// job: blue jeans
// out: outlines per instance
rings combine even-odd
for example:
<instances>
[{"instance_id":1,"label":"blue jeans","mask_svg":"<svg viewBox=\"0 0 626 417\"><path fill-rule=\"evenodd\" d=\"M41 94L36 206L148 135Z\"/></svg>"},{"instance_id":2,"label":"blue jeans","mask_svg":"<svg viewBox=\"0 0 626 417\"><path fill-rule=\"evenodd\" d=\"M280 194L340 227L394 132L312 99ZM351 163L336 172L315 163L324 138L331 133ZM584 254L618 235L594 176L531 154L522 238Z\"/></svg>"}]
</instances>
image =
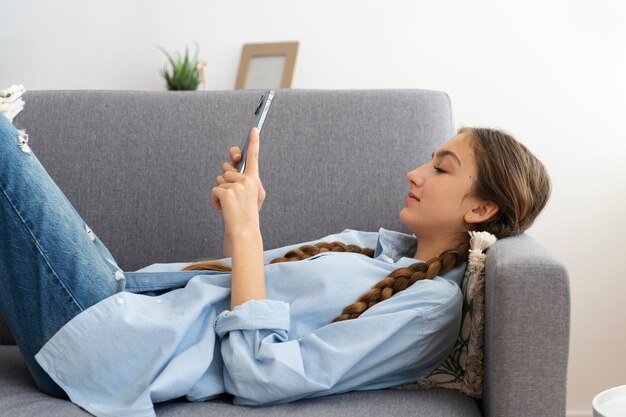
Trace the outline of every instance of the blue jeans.
<instances>
[{"instance_id":1,"label":"blue jeans","mask_svg":"<svg viewBox=\"0 0 626 417\"><path fill-rule=\"evenodd\" d=\"M34 356L47 341L66 323L85 309L114 294L125 289L124 275L109 251L83 220L40 163L19 132L4 115L0 114L0 310L4 316L32 375L39 389L53 396L67 398L65 393L35 361Z\"/></svg>"}]
</instances>

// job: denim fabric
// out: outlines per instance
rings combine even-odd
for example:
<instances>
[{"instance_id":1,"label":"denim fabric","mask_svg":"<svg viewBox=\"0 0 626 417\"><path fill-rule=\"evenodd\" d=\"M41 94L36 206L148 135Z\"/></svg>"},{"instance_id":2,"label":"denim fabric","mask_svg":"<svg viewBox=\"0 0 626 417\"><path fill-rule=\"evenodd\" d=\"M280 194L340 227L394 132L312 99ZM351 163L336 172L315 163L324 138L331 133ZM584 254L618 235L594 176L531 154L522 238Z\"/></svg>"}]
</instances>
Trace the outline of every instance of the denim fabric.
<instances>
[{"instance_id":1,"label":"denim fabric","mask_svg":"<svg viewBox=\"0 0 626 417\"><path fill-rule=\"evenodd\" d=\"M34 358L39 349L68 321L92 305L124 289L123 273L105 246L83 220L45 170L27 143L27 136L12 125L5 116L0 114L0 308L39 388L46 393L59 397L66 397L65 393L41 368Z\"/></svg>"}]
</instances>

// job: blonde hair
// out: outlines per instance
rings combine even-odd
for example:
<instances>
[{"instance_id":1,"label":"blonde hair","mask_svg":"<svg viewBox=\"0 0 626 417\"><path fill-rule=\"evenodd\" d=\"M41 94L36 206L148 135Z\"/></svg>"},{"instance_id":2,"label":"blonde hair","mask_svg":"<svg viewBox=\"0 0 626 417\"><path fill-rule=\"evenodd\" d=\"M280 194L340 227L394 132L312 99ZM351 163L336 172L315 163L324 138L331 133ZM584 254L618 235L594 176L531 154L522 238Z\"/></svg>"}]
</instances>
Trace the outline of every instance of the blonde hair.
<instances>
[{"instance_id":1,"label":"blonde hair","mask_svg":"<svg viewBox=\"0 0 626 417\"><path fill-rule=\"evenodd\" d=\"M497 203L499 209L498 213L488 221L478 224L466 224L468 231L486 231L502 238L521 233L531 226L537 216L545 206L551 193L551 183L544 166L529 150L510 135L498 129L461 127L457 133L469 135L476 160L477 175L471 192L479 198ZM469 234L464 234L457 246L444 251L437 257L394 270L362 295L354 302L343 309L342 314L335 318L333 322L357 318L370 307L409 287L419 280L430 279L447 272L467 259L469 254ZM299 261L323 252L351 252L373 257L375 249L335 242L319 242L313 245L304 245L289 251L280 257L273 259L270 263ZM230 266L214 261L199 261L186 266L183 270L207 270L232 271Z\"/></svg>"}]
</instances>

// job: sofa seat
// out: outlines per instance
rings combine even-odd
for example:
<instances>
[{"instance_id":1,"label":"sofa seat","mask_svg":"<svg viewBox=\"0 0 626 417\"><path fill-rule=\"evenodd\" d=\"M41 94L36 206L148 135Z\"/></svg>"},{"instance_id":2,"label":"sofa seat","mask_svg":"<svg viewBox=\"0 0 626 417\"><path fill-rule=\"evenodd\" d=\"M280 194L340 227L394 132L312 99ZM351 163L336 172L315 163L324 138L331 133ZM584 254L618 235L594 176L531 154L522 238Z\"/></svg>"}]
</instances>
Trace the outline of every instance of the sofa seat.
<instances>
[{"instance_id":1,"label":"sofa seat","mask_svg":"<svg viewBox=\"0 0 626 417\"><path fill-rule=\"evenodd\" d=\"M414 417L480 417L481 413L475 400L456 391L447 389L405 390L384 389L375 391L354 392L311 399L306 399L286 404L256 408L232 405L231 396L225 395L217 400L199 403L188 402L184 400L156 404L155 409L158 416L185 416L222 417L237 416L274 417L287 416L291 417L306 416L318 417L339 415L347 417L378 416L388 415ZM0 346L0 402L2 406L0 416L25 417L49 415L60 416L89 416L89 414L71 402L51 397L39 391L30 375L17 345Z\"/></svg>"}]
</instances>

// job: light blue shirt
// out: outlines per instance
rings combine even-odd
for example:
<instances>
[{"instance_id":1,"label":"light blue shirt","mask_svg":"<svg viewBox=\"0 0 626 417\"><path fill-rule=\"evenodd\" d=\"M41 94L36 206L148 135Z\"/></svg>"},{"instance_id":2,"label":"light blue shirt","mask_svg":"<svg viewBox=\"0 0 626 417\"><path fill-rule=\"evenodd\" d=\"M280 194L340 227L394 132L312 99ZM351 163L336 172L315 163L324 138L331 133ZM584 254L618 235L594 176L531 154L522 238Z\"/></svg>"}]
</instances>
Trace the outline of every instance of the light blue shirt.
<instances>
[{"instance_id":1,"label":"light blue shirt","mask_svg":"<svg viewBox=\"0 0 626 417\"><path fill-rule=\"evenodd\" d=\"M350 304L392 271L415 263L416 240L414 236L381 228L376 232L347 230L319 239L264 251L267 300L249 300L230 310L231 273L216 271L180 271L187 263L154 264L134 272L126 272L126 290L101 301L75 317L58 331L36 355L36 360L65 391L73 402L97 416L154 416L153 403L184 397L192 401L210 400L225 392L231 394L235 405L268 405L356 390L380 389L411 382L427 375L446 358L457 337L461 320L462 296L459 286L465 269L465 263L431 280L423 280L366 310L358 319L330 323ZM353 253L325 252L301 261L266 264L272 260L301 245L334 240L376 249L373 258ZM159 295L145 295L148 291L169 290ZM219 260L231 266L232 257Z\"/></svg>"}]
</instances>

